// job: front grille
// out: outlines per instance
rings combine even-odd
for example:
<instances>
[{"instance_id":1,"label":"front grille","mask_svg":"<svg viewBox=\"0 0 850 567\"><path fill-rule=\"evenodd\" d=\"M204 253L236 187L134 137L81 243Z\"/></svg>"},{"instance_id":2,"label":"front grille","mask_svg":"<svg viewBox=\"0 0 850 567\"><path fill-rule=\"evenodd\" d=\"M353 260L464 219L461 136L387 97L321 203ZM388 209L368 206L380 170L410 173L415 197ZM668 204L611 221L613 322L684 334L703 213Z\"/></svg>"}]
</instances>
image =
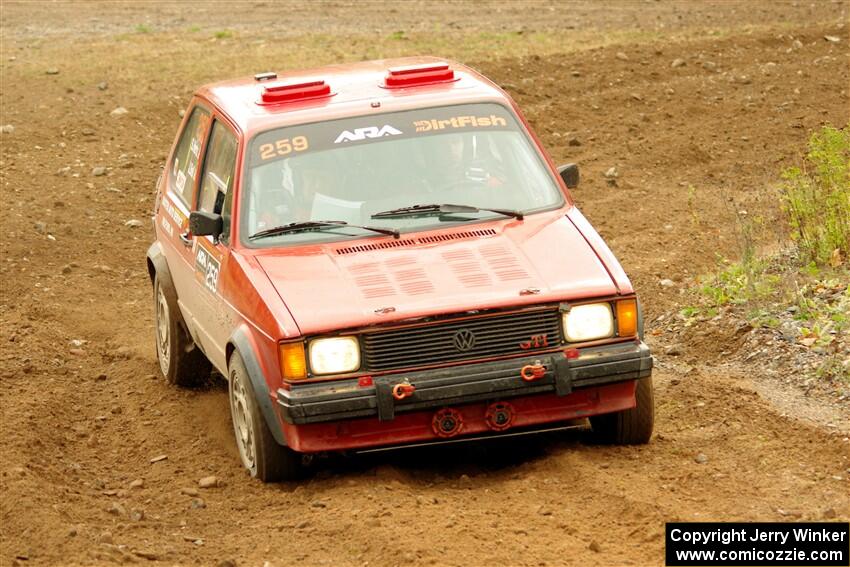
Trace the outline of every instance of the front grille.
<instances>
[{"instance_id":1,"label":"front grille","mask_svg":"<svg viewBox=\"0 0 850 567\"><path fill-rule=\"evenodd\" d=\"M427 326L364 333L361 340L365 365L370 371L377 371L412 367L456 361L535 352L546 344L550 347L558 346L560 339L559 310L553 309L521 312L462 320L448 321ZM536 348L522 348L521 343L533 341L536 336Z\"/></svg>"}]
</instances>

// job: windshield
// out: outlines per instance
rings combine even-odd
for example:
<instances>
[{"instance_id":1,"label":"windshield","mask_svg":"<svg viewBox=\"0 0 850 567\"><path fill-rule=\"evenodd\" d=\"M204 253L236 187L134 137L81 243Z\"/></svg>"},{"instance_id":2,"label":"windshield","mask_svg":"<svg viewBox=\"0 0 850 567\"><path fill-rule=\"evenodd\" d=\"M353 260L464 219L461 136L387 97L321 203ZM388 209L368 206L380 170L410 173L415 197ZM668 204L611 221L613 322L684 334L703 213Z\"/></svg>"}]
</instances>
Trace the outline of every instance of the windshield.
<instances>
[{"instance_id":1,"label":"windshield","mask_svg":"<svg viewBox=\"0 0 850 567\"><path fill-rule=\"evenodd\" d=\"M351 225L365 225L407 232L505 216L484 209L503 209L527 214L563 205L562 194L511 112L498 104L468 104L358 117L282 128L256 135L248 150L241 211L242 241L248 243L249 236L283 225L313 221L344 221ZM254 246L273 246L374 236L374 232L341 225L318 231L287 231L249 243ZM470 207L462 212L435 212L383 217L375 214L409 206L446 203Z\"/></svg>"}]
</instances>

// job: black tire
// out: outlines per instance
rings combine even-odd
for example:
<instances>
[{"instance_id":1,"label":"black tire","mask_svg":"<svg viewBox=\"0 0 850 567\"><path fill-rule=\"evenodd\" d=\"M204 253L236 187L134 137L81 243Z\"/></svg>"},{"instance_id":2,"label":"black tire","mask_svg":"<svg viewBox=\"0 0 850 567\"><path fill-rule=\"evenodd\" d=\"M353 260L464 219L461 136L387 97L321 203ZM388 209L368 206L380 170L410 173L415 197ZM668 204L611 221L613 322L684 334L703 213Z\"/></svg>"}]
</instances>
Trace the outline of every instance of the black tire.
<instances>
[{"instance_id":1,"label":"black tire","mask_svg":"<svg viewBox=\"0 0 850 567\"><path fill-rule=\"evenodd\" d=\"M255 392L243 361L238 352L234 352L230 359L228 373L228 393L236 443L243 464L252 476L266 482L275 482L283 480L296 480L304 476L305 468L303 455L279 444L272 434L257 402Z\"/></svg>"},{"instance_id":2,"label":"black tire","mask_svg":"<svg viewBox=\"0 0 850 567\"><path fill-rule=\"evenodd\" d=\"M179 321L180 313L173 290L167 289L157 275L154 279L155 332L157 356L161 372L168 383L184 387L193 387L204 383L209 379L212 367L205 355L196 346Z\"/></svg>"},{"instance_id":3,"label":"black tire","mask_svg":"<svg viewBox=\"0 0 850 567\"><path fill-rule=\"evenodd\" d=\"M654 404L652 378L648 377L636 381L636 406L630 409L608 414L599 415L590 417L590 421L594 440L600 443L626 445L645 444L649 442L654 428Z\"/></svg>"}]
</instances>

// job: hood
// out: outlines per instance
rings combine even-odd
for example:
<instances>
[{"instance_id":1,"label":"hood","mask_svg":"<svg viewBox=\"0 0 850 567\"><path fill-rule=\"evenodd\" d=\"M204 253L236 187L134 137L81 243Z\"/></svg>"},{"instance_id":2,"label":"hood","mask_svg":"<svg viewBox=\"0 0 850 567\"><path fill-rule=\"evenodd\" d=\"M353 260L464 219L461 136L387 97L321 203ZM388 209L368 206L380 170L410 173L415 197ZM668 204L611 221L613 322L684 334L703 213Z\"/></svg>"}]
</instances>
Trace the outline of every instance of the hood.
<instances>
[{"instance_id":1,"label":"hood","mask_svg":"<svg viewBox=\"0 0 850 567\"><path fill-rule=\"evenodd\" d=\"M265 252L257 254L257 260L293 316L302 334L307 335L440 314L550 302L616 294L617 289L605 267L574 224L560 212L527 216L525 221L508 220L402 236L400 240L361 240Z\"/></svg>"}]
</instances>

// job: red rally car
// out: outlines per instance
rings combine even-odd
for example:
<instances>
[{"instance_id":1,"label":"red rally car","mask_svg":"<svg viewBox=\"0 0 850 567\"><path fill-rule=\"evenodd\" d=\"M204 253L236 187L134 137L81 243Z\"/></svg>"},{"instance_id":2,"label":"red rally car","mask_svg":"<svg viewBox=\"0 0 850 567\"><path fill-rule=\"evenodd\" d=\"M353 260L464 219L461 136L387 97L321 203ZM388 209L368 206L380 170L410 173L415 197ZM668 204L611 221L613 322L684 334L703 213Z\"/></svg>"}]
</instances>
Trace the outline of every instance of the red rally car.
<instances>
[{"instance_id":1,"label":"red rally car","mask_svg":"<svg viewBox=\"0 0 850 567\"><path fill-rule=\"evenodd\" d=\"M187 385L207 378L213 367L227 377L233 425L241 459L251 474L265 481L296 478L312 453L374 449L532 432L589 418L593 434L604 443L646 443L653 429L652 358L642 339L642 314L633 287L614 255L573 203L569 189L579 182L575 164L556 168L511 98L494 83L464 65L432 58L413 58L326 67L278 76L273 73L205 86L193 96L158 186L154 218L156 237L146 256L154 291L157 355L163 375L173 384Z\"/></svg>"}]
</instances>

